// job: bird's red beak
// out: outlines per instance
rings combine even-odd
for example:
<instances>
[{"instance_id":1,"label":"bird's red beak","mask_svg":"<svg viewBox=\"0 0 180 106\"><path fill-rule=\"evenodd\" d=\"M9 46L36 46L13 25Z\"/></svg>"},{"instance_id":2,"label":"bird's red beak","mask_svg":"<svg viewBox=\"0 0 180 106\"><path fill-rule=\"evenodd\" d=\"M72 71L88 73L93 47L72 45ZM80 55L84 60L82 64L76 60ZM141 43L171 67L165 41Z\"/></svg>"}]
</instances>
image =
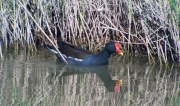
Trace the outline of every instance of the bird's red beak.
<instances>
[{"instance_id":1,"label":"bird's red beak","mask_svg":"<svg viewBox=\"0 0 180 106\"><path fill-rule=\"evenodd\" d=\"M117 43L115 43L116 52L121 55L123 55L123 53L121 49L119 44Z\"/></svg>"},{"instance_id":2,"label":"bird's red beak","mask_svg":"<svg viewBox=\"0 0 180 106\"><path fill-rule=\"evenodd\" d=\"M122 80L117 80L115 85L114 88L114 92L118 92L119 88L119 86L123 85L122 84Z\"/></svg>"}]
</instances>

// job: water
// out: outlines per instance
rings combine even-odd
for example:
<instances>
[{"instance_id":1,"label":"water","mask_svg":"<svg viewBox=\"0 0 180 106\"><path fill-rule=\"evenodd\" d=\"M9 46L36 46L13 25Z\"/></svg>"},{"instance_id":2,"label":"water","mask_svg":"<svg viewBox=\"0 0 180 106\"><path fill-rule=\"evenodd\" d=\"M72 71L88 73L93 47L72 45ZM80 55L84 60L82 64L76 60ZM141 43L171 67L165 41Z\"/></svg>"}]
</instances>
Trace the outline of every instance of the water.
<instances>
[{"instance_id":1,"label":"water","mask_svg":"<svg viewBox=\"0 0 180 106\"><path fill-rule=\"evenodd\" d=\"M45 49L38 49L38 52L28 52L25 50L12 50L4 51L4 60L0 60L0 105L3 106L9 105L16 106L22 105L25 106L38 106L42 105L49 106L137 106L141 105L150 106L175 106L173 105L180 106L180 68L178 63L172 63L166 66L160 66L158 63L150 64L146 55L136 55L126 56L113 55L108 66L85 67L67 66L60 63L55 57L52 53Z\"/></svg>"}]
</instances>

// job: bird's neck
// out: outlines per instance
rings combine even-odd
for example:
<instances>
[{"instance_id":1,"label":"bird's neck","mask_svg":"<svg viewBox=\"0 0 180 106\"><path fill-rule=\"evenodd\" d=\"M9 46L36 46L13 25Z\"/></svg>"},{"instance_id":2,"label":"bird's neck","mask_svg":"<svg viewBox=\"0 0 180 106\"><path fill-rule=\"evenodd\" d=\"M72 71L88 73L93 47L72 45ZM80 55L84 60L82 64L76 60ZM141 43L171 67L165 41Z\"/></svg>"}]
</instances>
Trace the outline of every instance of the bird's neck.
<instances>
[{"instance_id":1,"label":"bird's neck","mask_svg":"<svg viewBox=\"0 0 180 106\"><path fill-rule=\"evenodd\" d=\"M103 64L107 64L109 59L111 55L111 53L110 53L105 50L101 51L99 54L95 55L95 57L96 61L102 63Z\"/></svg>"}]
</instances>

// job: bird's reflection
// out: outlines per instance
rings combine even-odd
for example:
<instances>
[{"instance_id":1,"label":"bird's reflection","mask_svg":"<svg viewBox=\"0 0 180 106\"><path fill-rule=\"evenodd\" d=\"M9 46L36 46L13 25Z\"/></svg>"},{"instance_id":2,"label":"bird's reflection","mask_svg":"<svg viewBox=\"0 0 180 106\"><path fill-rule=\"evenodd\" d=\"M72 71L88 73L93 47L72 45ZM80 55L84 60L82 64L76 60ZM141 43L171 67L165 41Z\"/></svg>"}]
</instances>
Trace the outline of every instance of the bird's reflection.
<instances>
[{"instance_id":1,"label":"bird's reflection","mask_svg":"<svg viewBox=\"0 0 180 106\"><path fill-rule=\"evenodd\" d=\"M92 66L94 67L90 66L92 67L88 66L90 67L77 66L79 67L75 66L70 66L66 65L68 66L63 66L63 69L61 66L61 71L58 71L58 74L56 71L56 75L60 76L60 77L73 75L76 74L90 73L94 73L97 74L97 75L104 83L105 88L109 91L112 92L118 92L119 87L122 83L122 80L112 80L112 78L111 78L109 69L107 65L103 66Z\"/></svg>"}]
</instances>

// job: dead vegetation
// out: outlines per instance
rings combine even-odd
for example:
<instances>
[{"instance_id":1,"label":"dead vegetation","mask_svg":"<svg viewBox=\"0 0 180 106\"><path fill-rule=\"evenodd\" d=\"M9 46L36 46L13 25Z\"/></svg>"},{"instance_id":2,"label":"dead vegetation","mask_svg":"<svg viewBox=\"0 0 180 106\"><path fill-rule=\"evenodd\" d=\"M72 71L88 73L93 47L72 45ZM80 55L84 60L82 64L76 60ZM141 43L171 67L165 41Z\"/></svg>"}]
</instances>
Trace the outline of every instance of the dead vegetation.
<instances>
[{"instance_id":1,"label":"dead vegetation","mask_svg":"<svg viewBox=\"0 0 180 106\"><path fill-rule=\"evenodd\" d=\"M0 26L2 23L1 31L4 44L5 44L7 48L9 44L14 44L16 41L19 44L27 46L31 48L36 48L37 45L41 45L48 41L55 43L57 40L61 40L65 41L70 42L76 45L80 45L84 48L88 49L92 51L97 51L102 49L103 45L107 42L111 40L118 41L123 45L125 51L129 52L142 53L148 54L149 59L153 60L153 57L156 56L161 60L167 62L169 58L174 61L180 60L180 53L179 30L179 14L177 10L180 4L178 1L174 7L172 0L156 1L143 1L129 0L131 1L124 0L118 1L120 0L80 0L82 1L76 0L51 0L43 1L45 0L16 1L4 0L0 3L1 7L0 20Z\"/></svg>"}]
</instances>

